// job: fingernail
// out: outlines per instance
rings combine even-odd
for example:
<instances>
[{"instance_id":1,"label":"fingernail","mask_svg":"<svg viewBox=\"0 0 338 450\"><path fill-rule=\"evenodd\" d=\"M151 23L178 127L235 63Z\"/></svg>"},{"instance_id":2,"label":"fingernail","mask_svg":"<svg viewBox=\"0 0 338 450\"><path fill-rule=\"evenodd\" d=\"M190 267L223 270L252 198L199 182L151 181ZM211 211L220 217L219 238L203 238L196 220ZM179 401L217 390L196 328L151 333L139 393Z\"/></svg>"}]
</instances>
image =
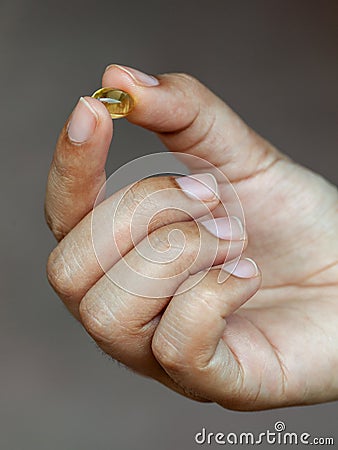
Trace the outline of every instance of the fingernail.
<instances>
[{"instance_id":1,"label":"fingernail","mask_svg":"<svg viewBox=\"0 0 338 450\"><path fill-rule=\"evenodd\" d=\"M82 143L88 140L93 134L96 127L97 121L97 115L95 111L87 101L82 97L81 97L71 116L70 121L68 128L68 135L70 140L75 143Z\"/></svg>"},{"instance_id":2,"label":"fingernail","mask_svg":"<svg viewBox=\"0 0 338 450\"><path fill-rule=\"evenodd\" d=\"M242 223L239 218L232 216L231 217L210 219L200 222L208 231L217 237L221 239L232 240L241 240L245 238L245 232Z\"/></svg>"},{"instance_id":3,"label":"fingernail","mask_svg":"<svg viewBox=\"0 0 338 450\"><path fill-rule=\"evenodd\" d=\"M191 198L199 200L206 201L215 200L217 197L218 188L217 190L217 182L215 178L212 174L206 173L201 174L194 174L194 175L176 178L177 183L185 194Z\"/></svg>"},{"instance_id":4,"label":"fingernail","mask_svg":"<svg viewBox=\"0 0 338 450\"><path fill-rule=\"evenodd\" d=\"M123 71L127 73L135 82L137 84L148 87L155 86L159 85L159 80L153 76L142 72L136 69L116 64L110 64L106 69L106 71L114 67L118 68Z\"/></svg>"},{"instance_id":5,"label":"fingernail","mask_svg":"<svg viewBox=\"0 0 338 450\"><path fill-rule=\"evenodd\" d=\"M248 258L244 258L237 261L227 263L222 266L222 270L237 277L242 278L252 278L258 275L259 271L256 263L252 259Z\"/></svg>"}]
</instances>

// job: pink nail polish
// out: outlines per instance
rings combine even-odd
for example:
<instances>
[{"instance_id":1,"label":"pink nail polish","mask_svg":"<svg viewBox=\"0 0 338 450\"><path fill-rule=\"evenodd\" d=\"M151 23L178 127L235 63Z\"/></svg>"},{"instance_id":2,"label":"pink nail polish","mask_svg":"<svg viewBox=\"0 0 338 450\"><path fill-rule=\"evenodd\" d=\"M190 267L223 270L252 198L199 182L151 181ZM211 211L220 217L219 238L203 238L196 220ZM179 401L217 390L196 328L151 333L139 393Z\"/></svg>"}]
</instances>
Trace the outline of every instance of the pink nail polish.
<instances>
[{"instance_id":1,"label":"pink nail polish","mask_svg":"<svg viewBox=\"0 0 338 450\"><path fill-rule=\"evenodd\" d=\"M222 266L222 270L230 274L240 278L252 278L257 276L259 272L257 265L252 259L248 258L243 258L238 261L232 262L227 263Z\"/></svg>"},{"instance_id":2,"label":"pink nail polish","mask_svg":"<svg viewBox=\"0 0 338 450\"><path fill-rule=\"evenodd\" d=\"M239 218L232 216L229 218L218 218L206 220L200 223L211 233L217 237L221 239L232 240L241 240L245 238L245 232L242 223Z\"/></svg>"},{"instance_id":3,"label":"pink nail polish","mask_svg":"<svg viewBox=\"0 0 338 450\"><path fill-rule=\"evenodd\" d=\"M191 198L204 201L209 201L217 199L217 182L214 176L208 173L202 174L194 174L194 175L176 178L177 183L185 194Z\"/></svg>"},{"instance_id":4,"label":"pink nail polish","mask_svg":"<svg viewBox=\"0 0 338 450\"><path fill-rule=\"evenodd\" d=\"M94 132L96 127L97 121L97 115L95 111L87 101L82 97L81 97L72 114L68 128L68 134L69 138L72 142L80 144L90 139Z\"/></svg>"}]
</instances>

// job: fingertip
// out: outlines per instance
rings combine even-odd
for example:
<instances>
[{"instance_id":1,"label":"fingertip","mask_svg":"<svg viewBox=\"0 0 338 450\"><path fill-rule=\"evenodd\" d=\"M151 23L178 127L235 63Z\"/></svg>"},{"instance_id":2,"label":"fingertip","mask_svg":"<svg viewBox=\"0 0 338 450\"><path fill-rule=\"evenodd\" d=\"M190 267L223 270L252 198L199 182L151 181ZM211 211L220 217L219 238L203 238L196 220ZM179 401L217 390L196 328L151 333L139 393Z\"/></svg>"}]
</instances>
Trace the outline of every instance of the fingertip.
<instances>
[{"instance_id":1,"label":"fingertip","mask_svg":"<svg viewBox=\"0 0 338 450\"><path fill-rule=\"evenodd\" d=\"M162 141L170 151L184 153L201 158L215 166L224 168L230 181L249 177L258 170L275 161L278 156L275 149L260 138L240 119L238 115L209 89L194 77L184 73L166 73L154 76L145 74L136 69L116 64L109 65L103 75L102 82L103 87L120 89L125 91L132 96L135 102L135 107L127 117L128 121L157 133ZM193 172L195 168L193 161L190 166Z\"/></svg>"},{"instance_id":2,"label":"fingertip","mask_svg":"<svg viewBox=\"0 0 338 450\"><path fill-rule=\"evenodd\" d=\"M257 263L253 259L249 258L242 258L236 263L230 262L226 264L222 267L223 270L228 272L240 278L254 278L260 275L260 272Z\"/></svg>"},{"instance_id":3,"label":"fingertip","mask_svg":"<svg viewBox=\"0 0 338 450\"><path fill-rule=\"evenodd\" d=\"M123 86L127 88L144 88L155 87L160 84L160 80L156 77L148 74L137 69L117 64L112 64L107 67L102 78L102 87L117 87L122 88Z\"/></svg>"},{"instance_id":4,"label":"fingertip","mask_svg":"<svg viewBox=\"0 0 338 450\"><path fill-rule=\"evenodd\" d=\"M108 112L104 106L97 100L88 96L83 97L80 97L64 126L59 138L57 147L57 151L61 151L70 145L78 147L96 140L98 138L111 140L112 134L112 121Z\"/></svg>"},{"instance_id":5,"label":"fingertip","mask_svg":"<svg viewBox=\"0 0 338 450\"><path fill-rule=\"evenodd\" d=\"M112 125L112 121L109 113L104 105L98 100L90 96L83 96L85 97L81 97L87 104L89 108L93 111L94 114L96 114L98 121L105 122L107 122Z\"/></svg>"},{"instance_id":6,"label":"fingertip","mask_svg":"<svg viewBox=\"0 0 338 450\"><path fill-rule=\"evenodd\" d=\"M73 111L69 119L66 129L68 138L71 144L80 145L86 142L91 139L94 134L97 124L98 120L98 116L96 112L92 107L86 100L86 99L81 96Z\"/></svg>"},{"instance_id":7,"label":"fingertip","mask_svg":"<svg viewBox=\"0 0 338 450\"><path fill-rule=\"evenodd\" d=\"M120 89L129 93L133 98L135 102L135 106L132 112L128 116L128 120L136 124L144 127L158 133L172 133L185 128L191 123L198 112L200 105L198 99L198 95L193 95L196 91L195 86L196 82L192 82L192 77L184 76L184 74L172 73L153 76L140 71L136 69L116 64L108 66L102 77L102 86Z\"/></svg>"},{"instance_id":8,"label":"fingertip","mask_svg":"<svg viewBox=\"0 0 338 450\"><path fill-rule=\"evenodd\" d=\"M221 270L218 277L217 282L220 284L224 283L231 275L239 279L254 279L261 280L261 272L256 262L252 258L245 258L237 259L232 261L226 262L221 266Z\"/></svg>"},{"instance_id":9,"label":"fingertip","mask_svg":"<svg viewBox=\"0 0 338 450\"><path fill-rule=\"evenodd\" d=\"M149 86L145 86L142 82L139 82L130 70L124 66L113 64L107 67L102 78L102 88L112 88L119 89L128 93L134 99L134 107L130 114L126 118L132 122L143 125L144 116L149 109L148 105L151 105L153 101L149 91Z\"/></svg>"}]
</instances>

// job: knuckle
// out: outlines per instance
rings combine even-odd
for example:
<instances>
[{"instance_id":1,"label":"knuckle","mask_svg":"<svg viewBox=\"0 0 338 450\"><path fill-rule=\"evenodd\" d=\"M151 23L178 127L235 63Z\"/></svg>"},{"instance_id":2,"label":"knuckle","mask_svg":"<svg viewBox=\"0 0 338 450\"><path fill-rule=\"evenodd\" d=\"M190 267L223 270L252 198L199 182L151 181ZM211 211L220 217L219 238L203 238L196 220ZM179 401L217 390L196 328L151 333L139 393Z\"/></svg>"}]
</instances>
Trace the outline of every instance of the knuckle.
<instances>
[{"instance_id":1,"label":"knuckle","mask_svg":"<svg viewBox=\"0 0 338 450\"><path fill-rule=\"evenodd\" d=\"M176 186L173 180L174 177L166 176L168 177L155 177L143 179L129 186L121 202L122 210L126 209L133 213L135 213L150 216L162 209L164 200L162 193L171 188ZM137 208L140 206L141 204L141 208Z\"/></svg>"},{"instance_id":2,"label":"knuckle","mask_svg":"<svg viewBox=\"0 0 338 450\"><path fill-rule=\"evenodd\" d=\"M55 215L50 214L49 210L45 210L45 219L47 224L49 228L52 232L58 242L62 240L66 235L67 233L66 228L64 224L60 223L55 216Z\"/></svg>"},{"instance_id":3,"label":"knuckle","mask_svg":"<svg viewBox=\"0 0 338 450\"><path fill-rule=\"evenodd\" d=\"M180 90L189 103L191 104L191 99L194 98L200 100L204 98L207 91L207 89L198 79L191 75L186 73L179 73L178 76L181 82L181 86ZM198 108L196 112L201 109L198 101L195 101L195 107ZM185 107L184 102L183 103L182 107Z\"/></svg>"},{"instance_id":4,"label":"knuckle","mask_svg":"<svg viewBox=\"0 0 338 450\"><path fill-rule=\"evenodd\" d=\"M106 293L89 291L83 298L79 307L80 316L83 324L88 332L97 342L104 343L109 343L110 348L118 349L126 346L127 342L138 342L148 336L149 332L148 327L142 325L138 319L130 315L130 311L121 307L117 292Z\"/></svg>"},{"instance_id":5,"label":"knuckle","mask_svg":"<svg viewBox=\"0 0 338 450\"><path fill-rule=\"evenodd\" d=\"M130 211L134 212L135 208L142 203L142 209L147 207L151 201L151 193L155 191L154 181L151 179L143 179L130 186L124 198L124 204Z\"/></svg>"},{"instance_id":6,"label":"knuckle","mask_svg":"<svg viewBox=\"0 0 338 450\"><path fill-rule=\"evenodd\" d=\"M79 311L82 323L86 329L89 334L98 342L104 342L108 340L110 336L107 336L107 324L112 322L108 318L106 309L102 303L102 301L94 296L90 293L87 293L83 298L79 306Z\"/></svg>"},{"instance_id":7,"label":"knuckle","mask_svg":"<svg viewBox=\"0 0 338 450\"><path fill-rule=\"evenodd\" d=\"M155 357L160 364L164 369L170 373L177 374L184 372L189 366L189 360L185 357L187 356L186 351L182 348L174 343L174 341L164 334L159 330L157 330L153 338L152 343L152 351Z\"/></svg>"},{"instance_id":8,"label":"knuckle","mask_svg":"<svg viewBox=\"0 0 338 450\"><path fill-rule=\"evenodd\" d=\"M168 236L170 232L170 229L167 225L156 230L149 235L149 241L151 246L155 249L160 252L164 252L170 249L171 247Z\"/></svg>"},{"instance_id":9,"label":"knuckle","mask_svg":"<svg viewBox=\"0 0 338 450\"><path fill-rule=\"evenodd\" d=\"M200 237L199 236L196 223L180 222L182 223L176 223L166 225L156 230L149 235L150 244L156 249L160 251L166 251L170 249L177 250L183 250L186 256L192 253L194 253L196 240Z\"/></svg>"},{"instance_id":10,"label":"knuckle","mask_svg":"<svg viewBox=\"0 0 338 450\"><path fill-rule=\"evenodd\" d=\"M192 87L196 87L201 83L195 77L190 74L182 72L175 74L179 77L191 88Z\"/></svg>"},{"instance_id":11,"label":"knuckle","mask_svg":"<svg viewBox=\"0 0 338 450\"><path fill-rule=\"evenodd\" d=\"M149 184L148 180L141 180L136 183L130 186L130 189L128 190L128 194L125 199L127 203L127 206L130 205L132 210L137 205L143 201L149 194L150 193Z\"/></svg>"},{"instance_id":12,"label":"knuckle","mask_svg":"<svg viewBox=\"0 0 338 450\"><path fill-rule=\"evenodd\" d=\"M63 253L58 246L52 252L49 257L47 263L47 277L50 284L56 292L61 298L66 300L69 298L73 297L76 292L76 287L73 282L69 265Z\"/></svg>"},{"instance_id":13,"label":"knuckle","mask_svg":"<svg viewBox=\"0 0 338 450\"><path fill-rule=\"evenodd\" d=\"M45 200L44 211L46 223L58 241L59 241L66 235L69 230L65 223L66 217L64 213L64 206L69 196L69 192L65 183L61 179L57 177L55 168L52 168L49 175L48 180L47 192Z\"/></svg>"},{"instance_id":14,"label":"knuckle","mask_svg":"<svg viewBox=\"0 0 338 450\"><path fill-rule=\"evenodd\" d=\"M190 342L186 339L183 339L183 342L179 342L176 335L173 339L171 336L166 336L157 330L152 341L152 351L155 357L162 367L168 372L174 375L183 375L189 373L189 375L200 376L210 371L210 349L201 347L195 342Z\"/></svg>"}]
</instances>

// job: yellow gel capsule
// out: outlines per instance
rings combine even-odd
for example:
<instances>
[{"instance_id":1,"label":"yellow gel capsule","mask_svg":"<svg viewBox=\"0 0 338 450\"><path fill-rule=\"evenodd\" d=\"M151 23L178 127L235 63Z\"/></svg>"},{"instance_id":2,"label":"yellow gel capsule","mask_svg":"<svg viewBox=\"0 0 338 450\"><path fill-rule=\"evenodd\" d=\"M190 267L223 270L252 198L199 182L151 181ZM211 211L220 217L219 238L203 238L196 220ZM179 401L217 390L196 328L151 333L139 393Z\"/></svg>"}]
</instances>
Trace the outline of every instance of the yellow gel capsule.
<instances>
[{"instance_id":1,"label":"yellow gel capsule","mask_svg":"<svg viewBox=\"0 0 338 450\"><path fill-rule=\"evenodd\" d=\"M97 99L102 102L110 114L111 118L114 119L121 118L127 116L131 112L134 107L135 102L131 96L126 92L118 89L112 88L101 88L93 93L92 97Z\"/></svg>"}]
</instances>

